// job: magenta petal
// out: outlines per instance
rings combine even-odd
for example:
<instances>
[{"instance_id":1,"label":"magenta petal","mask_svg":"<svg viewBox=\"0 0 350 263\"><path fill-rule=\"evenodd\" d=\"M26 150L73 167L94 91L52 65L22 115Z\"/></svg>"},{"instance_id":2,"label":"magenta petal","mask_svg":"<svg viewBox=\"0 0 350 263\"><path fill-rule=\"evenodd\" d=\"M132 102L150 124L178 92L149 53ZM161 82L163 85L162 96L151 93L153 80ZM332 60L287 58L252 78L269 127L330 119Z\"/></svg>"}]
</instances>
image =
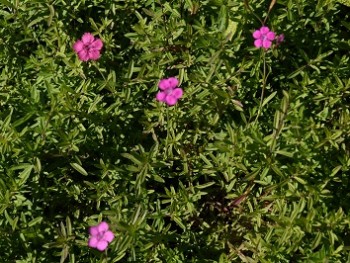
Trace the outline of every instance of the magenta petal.
<instances>
[{"instance_id":1,"label":"magenta petal","mask_svg":"<svg viewBox=\"0 0 350 263\"><path fill-rule=\"evenodd\" d=\"M257 39L261 38L261 34L259 30L257 30L253 33L253 37L256 39Z\"/></svg>"},{"instance_id":2,"label":"magenta petal","mask_svg":"<svg viewBox=\"0 0 350 263\"><path fill-rule=\"evenodd\" d=\"M108 242L103 240L102 240L98 242L96 248L101 251L103 251L107 248L108 244Z\"/></svg>"},{"instance_id":3,"label":"magenta petal","mask_svg":"<svg viewBox=\"0 0 350 263\"><path fill-rule=\"evenodd\" d=\"M93 237L89 239L88 244L89 247L96 248L99 241L98 240L96 237Z\"/></svg>"},{"instance_id":4,"label":"magenta petal","mask_svg":"<svg viewBox=\"0 0 350 263\"><path fill-rule=\"evenodd\" d=\"M91 236L95 236L99 234L98 228L95 226L93 226L89 228L89 232Z\"/></svg>"},{"instance_id":5,"label":"magenta petal","mask_svg":"<svg viewBox=\"0 0 350 263\"><path fill-rule=\"evenodd\" d=\"M168 80L170 88L174 88L178 86L179 82L177 78L173 77L169 77L171 78L168 78Z\"/></svg>"},{"instance_id":6,"label":"magenta petal","mask_svg":"<svg viewBox=\"0 0 350 263\"><path fill-rule=\"evenodd\" d=\"M73 46L74 51L77 53L81 51L84 47L84 45L82 41L80 40L79 40L75 42Z\"/></svg>"},{"instance_id":7,"label":"magenta petal","mask_svg":"<svg viewBox=\"0 0 350 263\"><path fill-rule=\"evenodd\" d=\"M94 60L98 60L100 57L100 51L96 50L89 50L88 54L90 59Z\"/></svg>"},{"instance_id":8,"label":"magenta petal","mask_svg":"<svg viewBox=\"0 0 350 263\"><path fill-rule=\"evenodd\" d=\"M258 39L254 41L254 44L256 48L258 48L262 47L262 40L260 39Z\"/></svg>"},{"instance_id":9,"label":"magenta petal","mask_svg":"<svg viewBox=\"0 0 350 263\"><path fill-rule=\"evenodd\" d=\"M172 106L176 104L177 103L177 99L173 96L172 95L168 95L165 99L165 102L170 106Z\"/></svg>"},{"instance_id":10,"label":"magenta petal","mask_svg":"<svg viewBox=\"0 0 350 263\"><path fill-rule=\"evenodd\" d=\"M84 49L82 50L78 53L78 55L79 59L83 61L87 61L89 60L89 56L87 51Z\"/></svg>"},{"instance_id":11,"label":"magenta petal","mask_svg":"<svg viewBox=\"0 0 350 263\"><path fill-rule=\"evenodd\" d=\"M84 33L82 37L82 42L86 45L91 44L94 40L94 36L90 33Z\"/></svg>"},{"instance_id":12,"label":"magenta petal","mask_svg":"<svg viewBox=\"0 0 350 263\"><path fill-rule=\"evenodd\" d=\"M96 39L90 46L92 49L101 50L103 46L103 42L99 39Z\"/></svg>"},{"instance_id":13,"label":"magenta petal","mask_svg":"<svg viewBox=\"0 0 350 263\"><path fill-rule=\"evenodd\" d=\"M279 34L281 35L276 36L276 39L277 43L280 43L284 41L284 34Z\"/></svg>"},{"instance_id":14,"label":"magenta petal","mask_svg":"<svg viewBox=\"0 0 350 263\"><path fill-rule=\"evenodd\" d=\"M162 92L158 92L156 96L156 98L158 101L165 102L166 94L167 93L160 91Z\"/></svg>"},{"instance_id":15,"label":"magenta petal","mask_svg":"<svg viewBox=\"0 0 350 263\"><path fill-rule=\"evenodd\" d=\"M279 39L280 42L284 41L285 37L284 34L280 34Z\"/></svg>"},{"instance_id":16,"label":"magenta petal","mask_svg":"<svg viewBox=\"0 0 350 263\"><path fill-rule=\"evenodd\" d=\"M106 222L102 221L97 227L98 227L98 231L100 232L104 232L108 230L109 228L108 224Z\"/></svg>"},{"instance_id":17,"label":"magenta petal","mask_svg":"<svg viewBox=\"0 0 350 263\"><path fill-rule=\"evenodd\" d=\"M270 30L268 27L264 26L260 28L260 31L262 35L263 35L267 34Z\"/></svg>"},{"instance_id":18,"label":"magenta petal","mask_svg":"<svg viewBox=\"0 0 350 263\"><path fill-rule=\"evenodd\" d=\"M264 39L266 40L263 40L262 46L266 49L270 48L272 43L270 40Z\"/></svg>"},{"instance_id":19,"label":"magenta petal","mask_svg":"<svg viewBox=\"0 0 350 263\"><path fill-rule=\"evenodd\" d=\"M171 94L171 96L172 96L177 99L181 98L183 95L183 90L180 88L176 88L176 90L175 88Z\"/></svg>"},{"instance_id":20,"label":"magenta petal","mask_svg":"<svg viewBox=\"0 0 350 263\"><path fill-rule=\"evenodd\" d=\"M165 90L169 88L170 88L170 83L168 79L163 79L159 82L158 86L161 90Z\"/></svg>"},{"instance_id":21,"label":"magenta petal","mask_svg":"<svg viewBox=\"0 0 350 263\"><path fill-rule=\"evenodd\" d=\"M103 239L108 242L110 242L114 239L114 235L113 232L109 231L106 231L103 236Z\"/></svg>"},{"instance_id":22,"label":"magenta petal","mask_svg":"<svg viewBox=\"0 0 350 263\"><path fill-rule=\"evenodd\" d=\"M273 40L275 39L275 33L271 31L267 33L266 36L267 39L272 41Z\"/></svg>"}]
</instances>

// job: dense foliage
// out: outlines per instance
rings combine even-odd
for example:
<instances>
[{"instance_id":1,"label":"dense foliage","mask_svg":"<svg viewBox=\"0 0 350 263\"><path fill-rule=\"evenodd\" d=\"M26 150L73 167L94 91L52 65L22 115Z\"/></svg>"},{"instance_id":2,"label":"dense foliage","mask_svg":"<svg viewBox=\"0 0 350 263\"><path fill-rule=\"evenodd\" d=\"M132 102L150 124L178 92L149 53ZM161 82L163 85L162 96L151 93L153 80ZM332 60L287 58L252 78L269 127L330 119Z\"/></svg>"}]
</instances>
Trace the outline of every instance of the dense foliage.
<instances>
[{"instance_id":1,"label":"dense foliage","mask_svg":"<svg viewBox=\"0 0 350 263\"><path fill-rule=\"evenodd\" d=\"M242 1L226 0L104 0L0 0L0 262L9 262L235 262L350 262L350 192L350 77L350 8L330 0L281 0L275 1L249 0ZM103 41L101 57L98 61L81 62L71 47L86 32L91 32ZM104 253L87 247L88 227L103 221L107 221L116 237ZM159 79L177 76L184 94L174 107L156 101ZM285 41L267 50L254 48L252 34L263 22L277 33L285 34Z\"/></svg>"}]
</instances>

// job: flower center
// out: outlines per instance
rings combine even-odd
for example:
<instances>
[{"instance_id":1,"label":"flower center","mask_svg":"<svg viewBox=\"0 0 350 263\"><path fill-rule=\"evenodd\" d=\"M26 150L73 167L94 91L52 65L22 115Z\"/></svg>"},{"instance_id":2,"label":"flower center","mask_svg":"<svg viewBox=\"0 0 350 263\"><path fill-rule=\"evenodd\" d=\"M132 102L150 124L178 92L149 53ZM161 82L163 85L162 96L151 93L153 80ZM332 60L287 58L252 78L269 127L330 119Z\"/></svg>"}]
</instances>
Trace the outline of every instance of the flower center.
<instances>
[{"instance_id":1,"label":"flower center","mask_svg":"<svg viewBox=\"0 0 350 263\"><path fill-rule=\"evenodd\" d=\"M173 90L172 88L169 88L164 91L167 95L168 95L172 94Z\"/></svg>"},{"instance_id":2,"label":"flower center","mask_svg":"<svg viewBox=\"0 0 350 263\"><path fill-rule=\"evenodd\" d=\"M85 51L89 51L91 48L92 44L90 43L85 45L84 44L84 49Z\"/></svg>"},{"instance_id":3,"label":"flower center","mask_svg":"<svg viewBox=\"0 0 350 263\"><path fill-rule=\"evenodd\" d=\"M97 236L98 240L101 240L103 238L104 234L104 232L99 232Z\"/></svg>"}]
</instances>

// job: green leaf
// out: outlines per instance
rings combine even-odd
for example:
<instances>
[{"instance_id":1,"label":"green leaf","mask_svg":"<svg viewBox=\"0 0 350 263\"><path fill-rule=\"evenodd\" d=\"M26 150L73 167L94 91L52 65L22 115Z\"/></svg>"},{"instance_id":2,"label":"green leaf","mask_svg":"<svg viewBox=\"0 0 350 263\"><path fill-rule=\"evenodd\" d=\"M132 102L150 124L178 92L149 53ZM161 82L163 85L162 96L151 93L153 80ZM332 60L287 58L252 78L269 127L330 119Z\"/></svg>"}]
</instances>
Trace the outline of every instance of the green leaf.
<instances>
[{"instance_id":1,"label":"green leaf","mask_svg":"<svg viewBox=\"0 0 350 263\"><path fill-rule=\"evenodd\" d=\"M238 24L238 23L233 21L229 19L228 21L228 25L226 31L224 32L224 36L227 41L231 41L236 32Z\"/></svg>"},{"instance_id":2,"label":"green leaf","mask_svg":"<svg viewBox=\"0 0 350 263\"><path fill-rule=\"evenodd\" d=\"M161 183L165 183L165 180L158 175L157 174L153 174L153 176L154 180L160 182Z\"/></svg>"},{"instance_id":3,"label":"green leaf","mask_svg":"<svg viewBox=\"0 0 350 263\"><path fill-rule=\"evenodd\" d=\"M55 14L55 11L53 6L48 4L45 4L48 6L50 13L50 14L47 21L47 25L50 26L52 22L53 18Z\"/></svg>"},{"instance_id":4,"label":"green leaf","mask_svg":"<svg viewBox=\"0 0 350 263\"><path fill-rule=\"evenodd\" d=\"M209 182L204 184L198 185L196 185L195 188L199 189L203 189L211 186L215 184L215 182Z\"/></svg>"},{"instance_id":5,"label":"green leaf","mask_svg":"<svg viewBox=\"0 0 350 263\"><path fill-rule=\"evenodd\" d=\"M70 236L72 235L72 226L71 221L68 215L66 218L66 223L67 235Z\"/></svg>"},{"instance_id":6,"label":"green leaf","mask_svg":"<svg viewBox=\"0 0 350 263\"><path fill-rule=\"evenodd\" d=\"M89 175L88 174L84 168L77 163L70 163L71 166L77 171L81 174L85 176Z\"/></svg>"},{"instance_id":7,"label":"green leaf","mask_svg":"<svg viewBox=\"0 0 350 263\"><path fill-rule=\"evenodd\" d=\"M27 165L27 167L19 174L19 178L18 182L19 186L23 186L21 185L25 184L29 177L32 171L32 169L35 167L32 165Z\"/></svg>"},{"instance_id":8,"label":"green leaf","mask_svg":"<svg viewBox=\"0 0 350 263\"><path fill-rule=\"evenodd\" d=\"M173 219L176 223L177 225L181 227L184 231L186 231L186 227L183 223L179 217L175 216L174 215Z\"/></svg>"},{"instance_id":9,"label":"green leaf","mask_svg":"<svg viewBox=\"0 0 350 263\"><path fill-rule=\"evenodd\" d=\"M45 19L45 17L40 16L30 22L27 26L29 28L35 25Z\"/></svg>"},{"instance_id":10,"label":"green leaf","mask_svg":"<svg viewBox=\"0 0 350 263\"><path fill-rule=\"evenodd\" d=\"M276 151L275 152L275 153L281 155L291 158L293 158L293 156L294 154L284 150L278 150Z\"/></svg>"},{"instance_id":11,"label":"green leaf","mask_svg":"<svg viewBox=\"0 0 350 263\"><path fill-rule=\"evenodd\" d=\"M142 165L142 161L138 159L140 159L140 158L138 155L137 157L129 153L123 153L120 155L130 160L135 164L140 165Z\"/></svg>"},{"instance_id":12,"label":"green leaf","mask_svg":"<svg viewBox=\"0 0 350 263\"><path fill-rule=\"evenodd\" d=\"M266 105L269 101L273 99L277 93L277 91L273 92L273 93L268 96L270 97L265 98L262 104L262 107Z\"/></svg>"},{"instance_id":13,"label":"green leaf","mask_svg":"<svg viewBox=\"0 0 350 263\"><path fill-rule=\"evenodd\" d=\"M7 6L8 7L15 9L16 7L10 2L6 0L0 0L0 4L1 3Z\"/></svg>"},{"instance_id":14,"label":"green leaf","mask_svg":"<svg viewBox=\"0 0 350 263\"><path fill-rule=\"evenodd\" d=\"M224 31L227 27L228 21L228 11L226 5L222 5L220 9L218 20L219 20L219 29L220 31Z\"/></svg>"},{"instance_id":15,"label":"green leaf","mask_svg":"<svg viewBox=\"0 0 350 263\"><path fill-rule=\"evenodd\" d=\"M305 180L297 176L293 176L293 180L294 179L300 183L304 185L308 184L307 183Z\"/></svg>"},{"instance_id":16,"label":"green leaf","mask_svg":"<svg viewBox=\"0 0 350 263\"><path fill-rule=\"evenodd\" d=\"M93 18L89 17L89 20L93 29L97 32L99 32L99 28L94 21Z\"/></svg>"},{"instance_id":17,"label":"green leaf","mask_svg":"<svg viewBox=\"0 0 350 263\"><path fill-rule=\"evenodd\" d=\"M44 219L42 218L44 217L40 216L35 218L29 222L28 223L28 227L31 227L39 223Z\"/></svg>"},{"instance_id":18,"label":"green leaf","mask_svg":"<svg viewBox=\"0 0 350 263\"><path fill-rule=\"evenodd\" d=\"M332 174L331 172L330 177L334 177L342 168L342 165L340 165L338 166L334 168L333 167Z\"/></svg>"},{"instance_id":19,"label":"green leaf","mask_svg":"<svg viewBox=\"0 0 350 263\"><path fill-rule=\"evenodd\" d=\"M66 259L68 256L69 252L69 248L68 246L64 246L62 249L61 254L60 263L64 263Z\"/></svg>"}]
</instances>

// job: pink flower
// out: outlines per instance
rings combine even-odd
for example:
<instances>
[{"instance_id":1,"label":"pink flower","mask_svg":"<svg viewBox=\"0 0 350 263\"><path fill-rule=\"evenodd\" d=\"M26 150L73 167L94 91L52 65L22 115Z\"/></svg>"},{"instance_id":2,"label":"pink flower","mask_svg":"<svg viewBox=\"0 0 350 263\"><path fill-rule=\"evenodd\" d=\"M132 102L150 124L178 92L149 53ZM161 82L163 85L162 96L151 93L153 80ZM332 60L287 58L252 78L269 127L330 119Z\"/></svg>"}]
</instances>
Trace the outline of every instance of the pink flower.
<instances>
[{"instance_id":1,"label":"pink flower","mask_svg":"<svg viewBox=\"0 0 350 263\"><path fill-rule=\"evenodd\" d=\"M96 38L95 40L94 36L90 33L84 33L81 40L76 41L73 46L74 51L78 54L78 56L81 61L96 60L100 58L100 51L103 47L103 43L100 39Z\"/></svg>"},{"instance_id":2,"label":"pink flower","mask_svg":"<svg viewBox=\"0 0 350 263\"><path fill-rule=\"evenodd\" d=\"M109 227L107 223L102 221L99 225L90 227L89 231L90 235L89 241L88 242L88 246L93 248L97 248L98 250L103 251L107 248L108 244L114 239L114 235L113 232L109 231Z\"/></svg>"},{"instance_id":3,"label":"pink flower","mask_svg":"<svg viewBox=\"0 0 350 263\"><path fill-rule=\"evenodd\" d=\"M253 36L255 39L254 43L255 47L260 48L262 47L266 49L270 48L273 40L275 39L275 33L265 26L263 26L258 30L256 30L253 34Z\"/></svg>"},{"instance_id":4,"label":"pink flower","mask_svg":"<svg viewBox=\"0 0 350 263\"><path fill-rule=\"evenodd\" d=\"M158 85L161 91L157 92L156 98L158 101L165 102L168 106L172 106L176 104L178 100L179 99L183 96L183 91L180 87L179 89L178 86L179 82L177 78L173 77L169 77L171 78L161 80Z\"/></svg>"},{"instance_id":5,"label":"pink flower","mask_svg":"<svg viewBox=\"0 0 350 263\"><path fill-rule=\"evenodd\" d=\"M276 39L276 44L278 45L283 42L285 37L283 33L281 34L276 36L275 41Z\"/></svg>"}]
</instances>

